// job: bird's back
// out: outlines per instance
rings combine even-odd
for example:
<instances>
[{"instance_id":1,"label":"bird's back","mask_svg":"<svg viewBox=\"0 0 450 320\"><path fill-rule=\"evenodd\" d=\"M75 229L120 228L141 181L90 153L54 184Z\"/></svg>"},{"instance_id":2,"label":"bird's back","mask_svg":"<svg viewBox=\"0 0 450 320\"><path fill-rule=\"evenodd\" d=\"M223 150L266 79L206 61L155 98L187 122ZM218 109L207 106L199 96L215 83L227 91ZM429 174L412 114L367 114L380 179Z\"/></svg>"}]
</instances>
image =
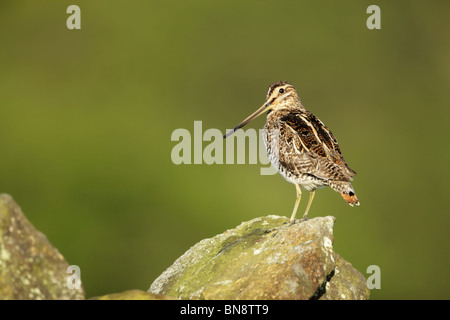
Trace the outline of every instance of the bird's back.
<instances>
[{"instance_id":1,"label":"bird's back","mask_svg":"<svg viewBox=\"0 0 450 320\"><path fill-rule=\"evenodd\" d=\"M331 132L315 115L305 110L290 110L287 108L270 112L267 117L267 121L265 127L265 138L267 151L270 159L277 168L279 172L289 180L296 177L309 180L314 180L318 187L328 185L328 180L341 181L351 181L356 172L350 168L344 159L338 144L337 140ZM300 180L296 182L302 184Z\"/></svg>"}]
</instances>

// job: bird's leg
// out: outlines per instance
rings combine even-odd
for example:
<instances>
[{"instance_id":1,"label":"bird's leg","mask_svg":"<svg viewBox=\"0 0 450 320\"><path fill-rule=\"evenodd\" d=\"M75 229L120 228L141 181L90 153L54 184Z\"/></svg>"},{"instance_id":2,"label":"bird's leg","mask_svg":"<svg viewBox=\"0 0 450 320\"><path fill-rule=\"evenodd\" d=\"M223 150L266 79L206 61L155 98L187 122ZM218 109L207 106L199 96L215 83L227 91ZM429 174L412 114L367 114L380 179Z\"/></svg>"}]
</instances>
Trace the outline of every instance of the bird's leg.
<instances>
[{"instance_id":1,"label":"bird's leg","mask_svg":"<svg viewBox=\"0 0 450 320\"><path fill-rule=\"evenodd\" d=\"M309 211L311 204L314 198L315 192L315 190L312 190L310 193L310 195L308 203L305 211L303 215L302 220L307 220L307 215Z\"/></svg>"},{"instance_id":2,"label":"bird's leg","mask_svg":"<svg viewBox=\"0 0 450 320\"><path fill-rule=\"evenodd\" d=\"M292 214L290 220L290 224L292 224L295 222L295 218L299 203L300 203L302 193L300 188L298 184L295 184L296 190L296 200Z\"/></svg>"}]
</instances>

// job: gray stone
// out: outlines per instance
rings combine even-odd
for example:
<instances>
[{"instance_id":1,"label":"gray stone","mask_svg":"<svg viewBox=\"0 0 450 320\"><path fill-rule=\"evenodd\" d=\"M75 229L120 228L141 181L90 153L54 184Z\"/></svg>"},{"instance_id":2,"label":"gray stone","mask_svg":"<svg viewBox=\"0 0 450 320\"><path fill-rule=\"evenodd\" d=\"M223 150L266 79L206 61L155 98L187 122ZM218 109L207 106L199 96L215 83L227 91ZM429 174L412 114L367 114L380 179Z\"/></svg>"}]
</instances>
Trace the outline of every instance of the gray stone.
<instances>
[{"instance_id":1,"label":"gray stone","mask_svg":"<svg viewBox=\"0 0 450 320\"><path fill-rule=\"evenodd\" d=\"M70 289L67 285L67 278L71 275L66 273L69 265L64 258L42 233L35 229L22 212L20 208L8 194L0 194L0 300L11 299L84 299L84 289Z\"/></svg>"},{"instance_id":2,"label":"gray stone","mask_svg":"<svg viewBox=\"0 0 450 320\"><path fill-rule=\"evenodd\" d=\"M128 290L123 292L110 294L105 295L91 298L88 300L176 300L175 298L167 296L154 294L146 292L147 291L137 290Z\"/></svg>"},{"instance_id":3,"label":"gray stone","mask_svg":"<svg viewBox=\"0 0 450 320\"><path fill-rule=\"evenodd\" d=\"M334 217L319 217L290 225L286 217L270 215L244 222L235 228L211 238L200 241L179 258L152 283L148 292L176 297L182 299L322 299L368 299L369 293L363 277L360 273L333 251L333 233Z\"/></svg>"}]
</instances>

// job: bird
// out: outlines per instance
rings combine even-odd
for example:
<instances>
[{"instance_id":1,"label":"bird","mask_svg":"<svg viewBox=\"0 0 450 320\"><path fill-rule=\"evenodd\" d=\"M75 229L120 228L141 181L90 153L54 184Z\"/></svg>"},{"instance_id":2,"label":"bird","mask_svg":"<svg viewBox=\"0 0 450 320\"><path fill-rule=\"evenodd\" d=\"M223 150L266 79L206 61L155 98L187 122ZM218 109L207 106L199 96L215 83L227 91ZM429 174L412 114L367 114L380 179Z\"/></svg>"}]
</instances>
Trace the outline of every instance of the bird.
<instances>
[{"instance_id":1,"label":"bird","mask_svg":"<svg viewBox=\"0 0 450 320\"><path fill-rule=\"evenodd\" d=\"M297 90L287 81L279 81L268 87L265 103L258 109L235 127L227 132L223 137L225 139L260 115L267 112L266 122L263 131L264 143L268 157L271 163L284 179L296 186L296 199L290 219L291 224L296 223L296 214L302 195L302 189L309 191L309 199L301 221L308 220L307 216L314 198L316 189L320 189L328 186L339 193L346 202L353 207L360 204L351 182L356 173L345 161L336 138L328 128L312 113L306 110L300 100Z\"/></svg>"}]
</instances>

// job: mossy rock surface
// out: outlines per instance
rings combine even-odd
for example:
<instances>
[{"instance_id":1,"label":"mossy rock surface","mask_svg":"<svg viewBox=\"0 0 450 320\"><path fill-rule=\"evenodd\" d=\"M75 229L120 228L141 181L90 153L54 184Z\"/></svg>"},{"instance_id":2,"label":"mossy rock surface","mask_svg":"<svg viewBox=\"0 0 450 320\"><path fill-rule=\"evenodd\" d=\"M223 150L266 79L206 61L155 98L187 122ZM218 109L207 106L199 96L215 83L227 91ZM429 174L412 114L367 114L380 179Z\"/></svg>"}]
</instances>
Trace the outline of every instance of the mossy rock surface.
<instances>
[{"instance_id":1,"label":"mossy rock surface","mask_svg":"<svg viewBox=\"0 0 450 320\"><path fill-rule=\"evenodd\" d=\"M315 218L290 225L286 217L271 215L244 222L235 228L211 238L200 241L179 258L159 277L150 286L149 292L172 296L182 299L321 299L362 299L368 299L369 293L363 275L360 273L333 251L333 227L335 218L330 216ZM339 265L345 266L340 277L333 278L340 270L335 267ZM330 289L327 296L327 285Z\"/></svg>"},{"instance_id":2,"label":"mossy rock surface","mask_svg":"<svg viewBox=\"0 0 450 320\"><path fill-rule=\"evenodd\" d=\"M11 299L28 299L32 300L45 299L84 299L84 292L82 286L78 289L68 284L68 278L72 275L66 272L69 264L55 247L48 241L46 237L33 226L23 213L12 197L6 194L0 194L0 300Z\"/></svg>"},{"instance_id":3,"label":"mossy rock surface","mask_svg":"<svg viewBox=\"0 0 450 320\"><path fill-rule=\"evenodd\" d=\"M212 238L200 241L179 258L153 282L148 292L135 289L93 298L100 300L155 300L178 299L338 299L369 299L369 293L364 276L333 250L333 229L335 218L330 216L315 218L290 225L286 217L272 215L245 222ZM70 286L68 282L68 270L69 264L59 252L42 233L35 229L9 194L0 194L0 299L84 299L83 288L77 289Z\"/></svg>"},{"instance_id":4,"label":"mossy rock surface","mask_svg":"<svg viewBox=\"0 0 450 320\"><path fill-rule=\"evenodd\" d=\"M96 297L90 298L90 300L175 300L175 298L167 296L154 294L141 290L129 290L122 292L118 293L114 293Z\"/></svg>"}]
</instances>

